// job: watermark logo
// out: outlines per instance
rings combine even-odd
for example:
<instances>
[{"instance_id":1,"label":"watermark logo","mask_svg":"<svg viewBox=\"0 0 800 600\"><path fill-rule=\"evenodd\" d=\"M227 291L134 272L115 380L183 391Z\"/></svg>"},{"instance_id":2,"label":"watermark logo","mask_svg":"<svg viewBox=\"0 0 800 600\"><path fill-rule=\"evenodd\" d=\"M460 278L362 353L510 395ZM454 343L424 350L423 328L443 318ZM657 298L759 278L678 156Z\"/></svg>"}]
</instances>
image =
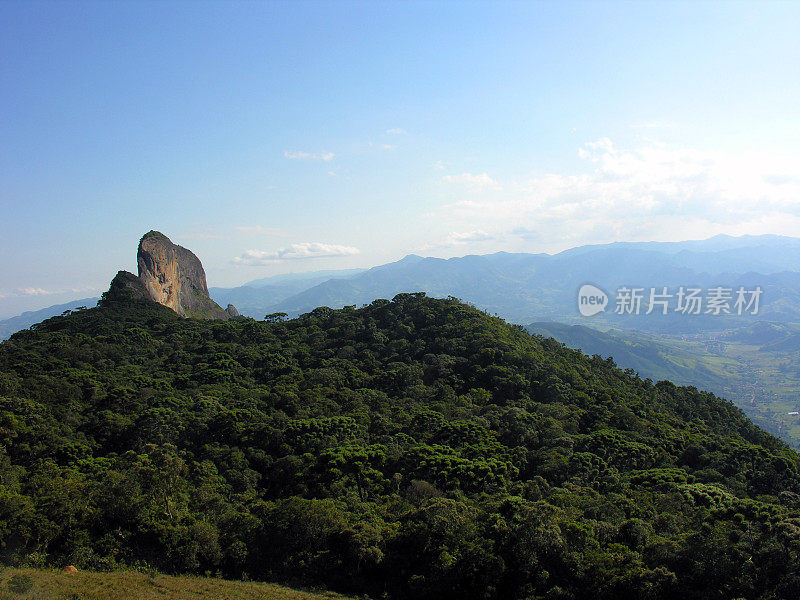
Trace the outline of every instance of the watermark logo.
<instances>
[{"instance_id":1,"label":"watermark logo","mask_svg":"<svg viewBox=\"0 0 800 600\"><path fill-rule=\"evenodd\" d=\"M602 289L590 284L585 284L579 289L578 296L578 307L579 311L582 316L589 317L605 310L609 300L608 296Z\"/></svg>"},{"instance_id":2,"label":"watermark logo","mask_svg":"<svg viewBox=\"0 0 800 600\"><path fill-rule=\"evenodd\" d=\"M647 288L622 286L616 290L613 313L620 315L659 314L665 315L671 313L698 315L758 315L760 306L760 301L763 291L759 285L750 290L743 287L736 289L720 286L706 289L682 286L672 290L665 286ZM578 292L578 307L581 315L588 317L604 311L609 301L608 296L599 287L585 283Z\"/></svg>"}]
</instances>

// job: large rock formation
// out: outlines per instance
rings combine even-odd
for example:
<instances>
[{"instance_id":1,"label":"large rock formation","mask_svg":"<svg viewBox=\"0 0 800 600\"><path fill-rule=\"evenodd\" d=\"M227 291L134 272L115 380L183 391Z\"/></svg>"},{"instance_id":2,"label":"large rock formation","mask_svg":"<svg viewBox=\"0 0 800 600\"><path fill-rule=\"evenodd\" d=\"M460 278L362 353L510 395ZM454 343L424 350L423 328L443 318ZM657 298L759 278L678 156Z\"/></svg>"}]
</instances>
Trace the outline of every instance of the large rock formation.
<instances>
[{"instance_id":1,"label":"large rock formation","mask_svg":"<svg viewBox=\"0 0 800 600\"><path fill-rule=\"evenodd\" d=\"M227 320L232 316L230 311L224 310L209 297L205 273L200 260L189 250L173 243L162 232L150 231L141 238L137 253L138 277L126 271L120 271L114 279L105 297L111 300L118 300L146 298L159 303L171 309L181 316L208 319Z\"/></svg>"}]
</instances>

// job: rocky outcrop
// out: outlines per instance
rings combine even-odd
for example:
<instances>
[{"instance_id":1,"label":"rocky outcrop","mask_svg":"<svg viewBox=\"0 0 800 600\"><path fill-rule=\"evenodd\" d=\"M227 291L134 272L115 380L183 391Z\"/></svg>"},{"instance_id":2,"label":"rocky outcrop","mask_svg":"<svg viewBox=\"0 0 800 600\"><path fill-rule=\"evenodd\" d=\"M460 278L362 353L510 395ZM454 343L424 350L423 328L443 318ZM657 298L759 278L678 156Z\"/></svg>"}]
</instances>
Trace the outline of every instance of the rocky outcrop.
<instances>
[{"instance_id":1,"label":"rocky outcrop","mask_svg":"<svg viewBox=\"0 0 800 600\"><path fill-rule=\"evenodd\" d=\"M226 308L225 311L229 316L231 318L237 318L241 316L235 306L229 303Z\"/></svg>"},{"instance_id":2,"label":"rocky outcrop","mask_svg":"<svg viewBox=\"0 0 800 600\"><path fill-rule=\"evenodd\" d=\"M168 237L158 231L150 231L141 238L137 253L137 259L139 278L144 285L151 299L174 310L178 315L210 319L227 320L230 315L209 298L205 272L199 259L189 250L171 242Z\"/></svg>"},{"instance_id":3,"label":"rocky outcrop","mask_svg":"<svg viewBox=\"0 0 800 600\"><path fill-rule=\"evenodd\" d=\"M140 239L137 254L138 276L122 270L117 274L104 298L112 301L144 299L152 300L171 309L181 316L206 319L227 320L232 316L230 308L238 317L238 312L231 304L228 311L224 310L209 297L205 273L200 260L189 250L171 242L168 237L158 231L150 231Z\"/></svg>"},{"instance_id":4,"label":"rocky outcrop","mask_svg":"<svg viewBox=\"0 0 800 600\"><path fill-rule=\"evenodd\" d=\"M108 291L103 296L103 301L120 301L133 300L150 299L148 292L141 280L135 275L126 271L119 271L112 281Z\"/></svg>"}]
</instances>

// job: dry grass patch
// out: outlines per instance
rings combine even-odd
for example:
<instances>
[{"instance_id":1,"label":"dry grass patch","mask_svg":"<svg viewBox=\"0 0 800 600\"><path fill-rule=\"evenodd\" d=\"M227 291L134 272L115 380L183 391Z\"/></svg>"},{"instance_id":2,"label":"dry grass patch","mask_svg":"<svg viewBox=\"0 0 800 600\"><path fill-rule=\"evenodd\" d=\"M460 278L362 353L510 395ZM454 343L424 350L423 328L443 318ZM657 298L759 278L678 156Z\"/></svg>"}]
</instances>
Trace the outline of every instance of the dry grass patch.
<instances>
[{"instance_id":1,"label":"dry grass patch","mask_svg":"<svg viewBox=\"0 0 800 600\"><path fill-rule=\"evenodd\" d=\"M87 572L67 573L51 570L6 568L0 571L0 600L196 600L349 600L343 596L328 592L311 592L296 590L273 584L250 582L230 581L219 579L187 576L175 577L157 574L151 575L135 572L121 572L107 573Z\"/></svg>"}]
</instances>

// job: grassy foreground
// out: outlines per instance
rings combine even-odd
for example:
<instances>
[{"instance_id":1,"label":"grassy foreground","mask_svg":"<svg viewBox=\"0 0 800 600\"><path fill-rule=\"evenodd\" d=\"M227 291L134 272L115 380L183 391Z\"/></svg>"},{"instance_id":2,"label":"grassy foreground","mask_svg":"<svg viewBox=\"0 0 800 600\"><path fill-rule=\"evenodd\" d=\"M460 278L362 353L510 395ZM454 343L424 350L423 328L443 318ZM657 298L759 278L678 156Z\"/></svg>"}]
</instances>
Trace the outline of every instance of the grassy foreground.
<instances>
[{"instance_id":1,"label":"grassy foreground","mask_svg":"<svg viewBox=\"0 0 800 600\"><path fill-rule=\"evenodd\" d=\"M196 599L231 600L316 600L331 599L348 600L343 596L329 592L306 592L266 583L231 581L219 579L187 576L175 577L158 574L152 575L135 572L123 572L105 573L89 572L67 573L52 570L7 568L0 571L0 600L192 600Z\"/></svg>"}]
</instances>

